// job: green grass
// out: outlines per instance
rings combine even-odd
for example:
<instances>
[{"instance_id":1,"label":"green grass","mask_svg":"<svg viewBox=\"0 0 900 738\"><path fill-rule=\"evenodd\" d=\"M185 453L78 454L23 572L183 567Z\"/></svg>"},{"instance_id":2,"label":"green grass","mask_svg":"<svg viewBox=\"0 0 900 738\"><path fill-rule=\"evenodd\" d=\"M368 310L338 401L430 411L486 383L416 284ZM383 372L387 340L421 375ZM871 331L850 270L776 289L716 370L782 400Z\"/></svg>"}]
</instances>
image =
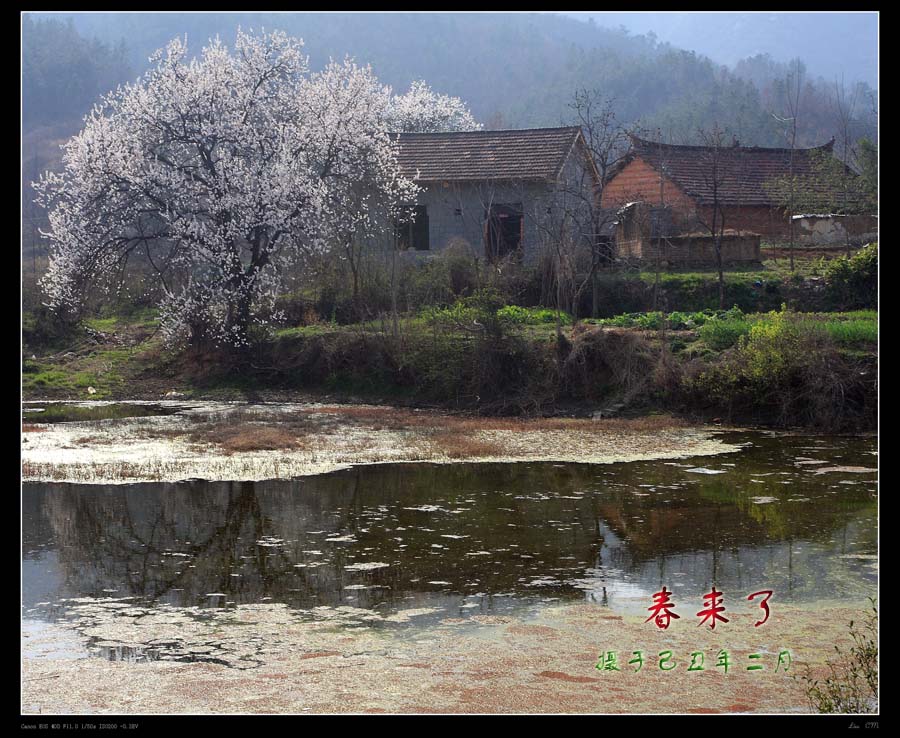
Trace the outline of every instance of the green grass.
<instances>
[{"instance_id":1,"label":"green grass","mask_svg":"<svg viewBox=\"0 0 900 738\"><path fill-rule=\"evenodd\" d=\"M843 345L854 345L866 343L877 343L878 337L877 317L852 317L851 313L825 314L809 314L800 318L800 324L804 330L815 331L824 331L837 343ZM860 313L871 313L874 311L856 311Z\"/></svg>"},{"instance_id":2,"label":"green grass","mask_svg":"<svg viewBox=\"0 0 900 738\"><path fill-rule=\"evenodd\" d=\"M497 317L517 324L530 325L555 324L558 320L564 325L571 325L573 321L572 316L565 312L547 308L537 307L528 308L515 305L507 305L497 311Z\"/></svg>"},{"instance_id":3,"label":"green grass","mask_svg":"<svg viewBox=\"0 0 900 738\"><path fill-rule=\"evenodd\" d=\"M85 327L105 333L114 333L121 330L139 328L154 328L158 323L158 309L149 308L139 308L125 313L85 318L82 323Z\"/></svg>"},{"instance_id":4,"label":"green grass","mask_svg":"<svg viewBox=\"0 0 900 738\"><path fill-rule=\"evenodd\" d=\"M803 332L824 332L841 347L855 347L860 345L877 343L877 312L872 310L841 313L790 313L790 320ZM741 337L749 334L753 325L766 326L779 315L770 313L744 315L732 310L732 314L711 319L701 327L699 333L700 337L711 349L719 351L734 346Z\"/></svg>"},{"instance_id":5,"label":"green grass","mask_svg":"<svg viewBox=\"0 0 900 738\"><path fill-rule=\"evenodd\" d=\"M89 318L84 320L83 322L85 326L96 331L110 333L114 332L120 323L120 319L117 315L113 317L101 318Z\"/></svg>"},{"instance_id":6,"label":"green grass","mask_svg":"<svg viewBox=\"0 0 900 738\"><path fill-rule=\"evenodd\" d=\"M120 394L127 389L129 379L159 357L160 337L153 332L157 322L156 310L140 309L123 315L103 316L86 319L82 323L83 328L75 328L51 342L36 341L34 348L26 345L22 368L22 389L25 397L71 397L87 399L105 399ZM37 327L37 320L33 314L24 313L22 325L34 332ZM87 333L84 328L111 336L110 340L98 342L95 334ZM37 358L31 359L33 353Z\"/></svg>"},{"instance_id":7,"label":"green grass","mask_svg":"<svg viewBox=\"0 0 900 738\"><path fill-rule=\"evenodd\" d=\"M625 313L608 318L586 319L582 322L594 325L633 328L644 330L658 330L664 328L671 330L692 330L697 329L712 321L732 317L743 317L743 313L736 307L727 311L715 310L706 310L690 312L676 311L667 314L660 311Z\"/></svg>"},{"instance_id":8,"label":"green grass","mask_svg":"<svg viewBox=\"0 0 900 738\"><path fill-rule=\"evenodd\" d=\"M296 326L277 329L274 331L273 336L276 340L281 339L286 339L312 337L329 333L339 329L339 327L329 324L320 324L318 325Z\"/></svg>"},{"instance_id":9,"label":"green grass","mask_svg":"<svg viewBox=\"0 0 900 738\"><path fill-rule=\"evenodd\" d=\"M751 327L751 320L743 316L738 316L713 319L703 325L700 329L700 338L710 348L716 351L724 350L734 345L741 337L749 334Z\"/></svg>"},{"instance_id":10,"label":"green grass","mask_svg":"<svg viewBox=\"0 0 900 738\"><path fill-rule=\"evenodd\" d=\"M122 366L109 367L93 359L80 358L69 365L56 365L44 363L30 362L28 368L32 370L22 374L22 391L27 396L46 396L64 394L93 399L105 399L125 386L125 379L121 372ZM93 394L88 392L89 386L95 390ZM121 363L127 363L127 359Z\"/></svg>"},{"instance_id":11,"label":"green grass","mask_svg":"<svg viewBox=\"0 0 900 738\"><path fill-rule=\"evenodd\" d=\"M833 320L861 320L877 322L878 314L876 310L856 310L854 311L842 312L824 313L822 314Z\"/></svg>"},{"instance_id":12,"label":"green grass","mask_svg":"<svg viewBox=\"0 0 900 738\"><path fill-rule=\"evenodd\" d=\"M767 313L743 313L737 306L725 311L713 310L664 313L660 311L625 313L608 318L582 320L584 324L648 330L696 330L701 340L712 350L721 351L733 346L741 336L748 334L753 323L766 319ZM877 312L872 309L833 313L795 313L795 318L804 330L825 330L838 344L851 345L877 342ZM518 306L506 306L497 311L497 316L522 328L527 336L534 338L550 336L555 328L557 311L547 308L526 308ZM384 322L371 321L364 323L340 326L329 324L283 328L275 331L275 339L306 338L337 332L379 332L385 328ZM427 334L433 330L432 320L436 317L450 315L449 309L434 309L426 313L401 319L401 329L404 334ZM563 311L561 317L564 327L572 324L572 317Z\"/></svg>"},{"instance_id":13,"label":"green grass","mask_svg":"<svg viewBox=\"0 0 900 738\"><path fill-rule=\"evenodd\" d=\"M830 321L825 323L825 328L834 340L841 344L876 343L878 339L877 325L874 321L858 320L848 320L846 321Z\"/></svg>"},{"instance_id":14,"label":"green grass","mask_svg":"<svg viewBox=\"0 0 900 738\"><path fill-rule=\"evenodd\" d=\"M769 313L744 313L735 306L727 311L672 312L667 314L657 311L638 313L627 313L604 319L585 319L585 323L602 326L610 326L643 330L659 330L664 327L673 330L697 330L700 338L713 351L722 351L736 344L740 337L748 334L754 323L768 320ZM810 331L823 330L838 344L846 346L877 342L877 312L872 309L836 313L798 313L792 314L802 330Z\"/></svg>"},{"instance_id":15,"label":"green grass","mask_svg":"<svg viewBox=\"0 0 900 738\"><path fill-rule=\"evenodd\" d=\"M398 382L390 356L403 356L400 366L425 366L419 379L434 398L450 397L440 389L453 384L449 377L468 368L464 361L458 369L453 362L466 353L481 335L471 329L473 317L485 324L494 312L514 346L525 346L543 356L555 340L557 312L550 308L526 308L498 303L480 308L463 303L456 308L436 308L427 314L401 316L399 345L390 339L392 326L390 317L351 325L328 323L280 328L273 333L271 348L278 367L296 360L297 370L283 372L277 381L292 387L308 382L311 371L317 378L313 381L327 391L401 396L411 393L405 373ZM189 392L219 393L226 398L238 391L258 391L261 378L252 372L230 371L217 378L163 351L161 336L150 329L157 319L153 311L137 311L127 315L92 317L86 325L109 336L108 340L76 330L60 338L64 345L26 347L21 381L25 398L107 399L136 396L146 385ZM643 336L652 343L662 328L672 332L668 339L674 355L716 363L720 353L737 346L756 324L773 320L771 313L744 312L736 308L728 310L626 312L607 319L584 319L584 324L655 332ZM877 340L877 312L871 309L831 313L787 313L786 320L805 331L821 331L846 356L871 357ZM364 352L346 364L331 365L329 355L345 356L345 344ZM443 357L432 367L427 356L419 362L417 351ZM574 341L569 315L562 314L565 334ZM374 352L386 358L369 362L368 354ZM22 321L34 327L34 318L26 313ZM682 273L675 278L696 278ZM458 350L448 345L459 342Z\"/></svg>"},{"instance_id":16,"label":"green grass","mask_svg":"<svg viewBox=\"0 0 900 738\"><path fill-rule=\"evenodd\" d=\"M793 272L788 257L773 258L764 245L761 251L762 263L754 265L732 265L725 267L724 278L726 284L751 284L757 282L781 282L787 279L824 276L828 262L844 256L844 251L836 251L829 257L823 257L818 253L810 253L799 247L795 250ZM714 265L707 268L673 268L662 271L658 274L660 285L686 287L697 286L703 283L718 280L718 274ZM651 265L645 265L643 269L633 276L647 284L654 284L658 276ZM625 275L611 273L607 275L602 275L601 279L619 279Z\"/></svg>"}]
</instances>

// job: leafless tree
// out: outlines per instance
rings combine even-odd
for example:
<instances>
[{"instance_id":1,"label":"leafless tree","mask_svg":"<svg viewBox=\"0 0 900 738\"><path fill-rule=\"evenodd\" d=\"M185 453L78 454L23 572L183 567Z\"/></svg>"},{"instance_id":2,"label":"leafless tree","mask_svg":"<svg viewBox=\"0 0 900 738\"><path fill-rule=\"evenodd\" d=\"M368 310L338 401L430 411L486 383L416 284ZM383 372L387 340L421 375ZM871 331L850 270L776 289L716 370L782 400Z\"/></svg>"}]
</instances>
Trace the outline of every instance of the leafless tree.
<instances>
[{"instance_id":1,"label":"leafless tree","mask_svg":"<svg viewBox=\"0 0 900 738\"><path fill-rule=\"evenodd\" d=\"M535 203L528 214L532 232L536 234L538 248L551 269L557 309L557 336L563 332L560 311L569 313L576 324L579 318L579 304L586 289L591 284L599 264L596 254L596 240L594 236L594 223L591 210L586 206L585 199L574 185L560 187L553 200Z\"/></svg>"},{"instance_id":2,"label":"leafless tree","mask_svg":"<svg viewBox=\"0 0 900 738\"><path fill-rule=\"evenodd\" d=\"M596 89L581 88L575 92L569 107L573 112L574 122L581 127L586 145L594 164L599 182L592 188L585 190L583 182L576 184L581 192L593 190L591 199L585 203L590 212L593 235L590 271L590 283L592 287L592 316L597 317L599 300L599 270L612 264L614 255L609 240L601 236L616 217L615 212L600 207L603 188L617 168L627 156L630 148L630 136L640 132L637 123L625 124L618 119L615 112L615 100Z\"/></svg>"},{"instance_id":3,"label":"leafless tree","mask_svg":"<svg viewBox=\"0 0 900 738\"><path fill-rule=\"evenodd\" d=\"M719 309L725 309L725 288L722 250L726 223L724 203L724 192L726 180L732 178L735 159L730 150L733 146L727 145L724 131L715 124L712 129L698 131L704 150L700 156L701 176L708 197L708 207L697 209L697 219L713 238L719 282Z\"/></svg>"},{"instance_id":4,"label":"leafless tree","mask_svg":"<svg viewBox=\"0 0 900 738\"><path fill-rule=\"evenodd\" d=\"M842 77L840 82L835 80L829 101L837 133L837 138L840 149L839 157L843 165L839 170L838 183L838 193L840 208L845 214L853 210L852 181L856 176L850 167L855 158L853 129L854 125L854 114L857 106L859 88L855 86L848 92ZM845 228L847 257L851 256L851 228Z\"/></svg>"},{"instance_id":5,"label":"leafless tree","mask_svg":"<svg viewBox=\"0 0 900 738\"><path fill-rule=\"evenodd\" d=\"M656 212L656 226L657 234L654 263L655 267L655 274L652 306L655 311L659 306L659 301L662 259L665 247L668 243L667 235L662 228L662 219L666 212L666 199L665 184L668 178L668 155L670 148L666 146L674 143L671 130L665 137L660 129L657 129L658 157L659 199L658 208ZM652 234L653 223L651 219L650 227Z\"/></svg>"},{"instance_id":6,"label":"leafless tree","mask_svg":"<svg viewBox=\"0 0 900 738\"><path fill-rule=\"evenodd\" d=\"M784 94L785 115L781 117L773 114L776 120L786 126L784 134L790 147L787 201L787 214L789 221L789 250L790 270L794 271L794 226L793 217L795 212L796 198L795 156L799 114L801 106L801 96L805 67L799 59L794 59L789 65L788 70L784 83Z\"/></svg>"}]
</instances>

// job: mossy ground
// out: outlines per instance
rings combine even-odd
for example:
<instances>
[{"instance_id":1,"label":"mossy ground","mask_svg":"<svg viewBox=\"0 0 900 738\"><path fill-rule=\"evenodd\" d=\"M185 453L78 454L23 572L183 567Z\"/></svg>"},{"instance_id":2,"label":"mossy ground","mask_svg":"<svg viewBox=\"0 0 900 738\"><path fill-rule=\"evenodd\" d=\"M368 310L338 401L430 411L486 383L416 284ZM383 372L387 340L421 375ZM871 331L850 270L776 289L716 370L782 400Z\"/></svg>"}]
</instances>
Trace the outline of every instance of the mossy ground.
<instances>
[{"instance_id":1,"label":"mossy ground","mask_svg":"<svg viewBox=\"0 0 900 738\"><path fill-rule=\"evenodd\" d=\"M150 662L146 663L111 662L98 658L67 659L27 658L23 661L23 711L30 713L307 713L660 713L811 713L801 676L807 668L821 676L836 644L846 650L851 644L846 623L862 614L865 605L845 604L826 606L779 606L771 622L755 631L752 612L734 617L727 628L674 627L661 632L638 617L623 617L597 605L583 604L544 609L538 618L485 615L446 619L428 630L357 628L336 628L330 623L302 623L285 606L267 605L242 608L227 617L243 622L240 643L263 634L267 648L252 656L261 662L254 668L238 669L215 663ZM117 609L114 618L103 619L89 631L105 641L138 644L160 635L152 617L123 617ZM235 638L217 620L185 620L177 635L188 643ZM620 671L599 671L596 666L607 651L617 652ZM704 671L686 671L694 651L705 652ZM791 653L790 671L776 670L776 655L783 649ZM671 650L676 668L668 672L659 668L660 652ZM646 662L639 671L626 664L636 649L645 652ZM732 665L727 674L715 664L720 650L728 650ZM749 659L753 652L766 656L760 663ZM762 664L762 671L747 671L749 664ZM42 636L52 646L53 632Z\"/></svg>"}]
</instances>

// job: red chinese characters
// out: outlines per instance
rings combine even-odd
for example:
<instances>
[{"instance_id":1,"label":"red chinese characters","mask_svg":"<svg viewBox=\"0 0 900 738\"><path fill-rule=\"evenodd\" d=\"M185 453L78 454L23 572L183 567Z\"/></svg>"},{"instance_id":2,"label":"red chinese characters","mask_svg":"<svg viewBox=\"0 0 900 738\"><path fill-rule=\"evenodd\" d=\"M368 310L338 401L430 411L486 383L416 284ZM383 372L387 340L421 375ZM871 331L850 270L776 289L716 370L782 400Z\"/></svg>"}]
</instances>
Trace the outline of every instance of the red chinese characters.
<instances>
[{"instance_id":1,"label":"red chinese characters","mask_svg":"<svg viewBox=\"0 0 900 738\"><path fill-rule=\"evenodd\" d=\"M756 597L760 595L765 595L765 596L760 603L760 608L764 610L765 616L762 620L758 621L754 624L754 627L759 627L768 620L770 613L767 603L768 599L772 596L773 592L772 590L765 590L753 593L747 597L747 600L751 601Z\"/></svg>"},{"instance_id":2,"label":"red chinese characters","mask_svg":"<svg viewBox=\"0 0 900 738\"><path fill-rule=\"evenodd\" d=\"M710 628L714 629L717 620L727 623L730 620L719 614L726 609L721 603L723 602L722 592L716 590L715 586L713 586L710 593L703 595L705 608L697 613L697 616L703 616L699 625L702 626L705 622L711 618Z\"/></svg>"},{"instance_id":3,"label":"red chinese characters","mask_svg":"<svg viewBox=\"0 0 900 738\"><path fill-rule=\"evenodd\" d=\"M681 617L670 610L675 605L669 600L672 593L667 591L665 585L660 592L653 594L654 605L646 609L651 610L651 614L644 622L654 619L658 628L663 629L668 628L672 618L677 619Z\"/></svg>"},{"instance_id":4,"label":"red chinese characters","mask_svg":"<svg viewBox=\"0 0 900 738\"><path fill-rule=\"evenodd\" d=\"M653 594L653 605L647 608L651 615L643 622L653 620L659 629L667 629L673 619L680 619L679 615L674 612L675 604L672 600L673 593L663 586L661 590ZM720 591L713 585L710 592L703 595L704 608L695 614L701 619L699 625L708 624L711 629L715 629L717 622L728 623L730 619L721 614L727 609L724 605L724 593ZM765 615L754 623L754 627L759 627L768 621L771 613L767 602L774 594L774 590L760 590L750 594L745 598L751 602L760 597L758 605Z\"/></svg>"}]
</instances>

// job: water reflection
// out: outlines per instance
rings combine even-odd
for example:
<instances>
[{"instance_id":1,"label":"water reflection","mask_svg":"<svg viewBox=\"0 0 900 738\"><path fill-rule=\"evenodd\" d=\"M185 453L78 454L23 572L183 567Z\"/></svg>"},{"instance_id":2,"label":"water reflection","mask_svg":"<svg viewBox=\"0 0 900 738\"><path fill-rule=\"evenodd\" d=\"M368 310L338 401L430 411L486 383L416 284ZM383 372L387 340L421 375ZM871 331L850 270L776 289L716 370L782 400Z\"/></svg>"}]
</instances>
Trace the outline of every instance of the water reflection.
<instances>
[{"instance_id":1,"label":"water reflection","mask_svg":"<svg viewBox=\"0 0 900 738\"><path fill-rule=\"evenodd\" d=\"M307 610L324 605L350 605L387 612L408 607L437 606L461 614L550 600L583 598L620 610L641 611L661 584L696 599L714 582L726 592L773 588L781 600L809 600L868 595L874 588L877 544L875 474L827 472L805 459L834 465L874 467L874 439L775 438L743 433L736 438L752 444L739 453L693 462L642 462L603 466L542 464L434 465L380 465L292 481L111 485L25 484L23 496L23 593L25 609L50 612L60 599L79 597L132 597L144 603L225 608L244 603L281 602Z\"/></svg>"}]
</instances>

